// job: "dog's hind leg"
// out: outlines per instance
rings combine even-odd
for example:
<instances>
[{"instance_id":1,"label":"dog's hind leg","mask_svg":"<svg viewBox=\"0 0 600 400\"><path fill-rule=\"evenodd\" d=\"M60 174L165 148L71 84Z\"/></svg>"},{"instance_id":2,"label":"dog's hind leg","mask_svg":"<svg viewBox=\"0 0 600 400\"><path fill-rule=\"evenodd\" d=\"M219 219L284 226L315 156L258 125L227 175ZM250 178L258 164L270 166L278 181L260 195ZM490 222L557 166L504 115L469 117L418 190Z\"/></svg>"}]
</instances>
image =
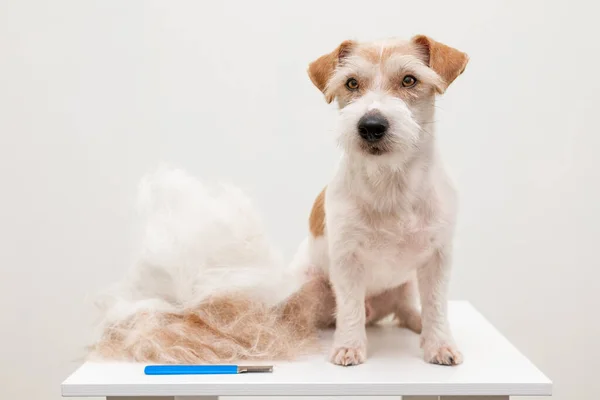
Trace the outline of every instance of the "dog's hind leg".
<instances>
[{"instance_id":1,"label":"dog's hind leg","mask_svg":"<svg viewBox=\"0 0 600 400\"><path fill-rule=\"evenodd\" d=\"M421 313L419 309L419 298L418 285L415 278L414 278L401 285L397 290L397 308L395 312L395 316L400 326L405 327L415 332L420 334L422 330L422 326Z\"/></svg>"},{"instance_id":2,"label":"dog's hind leg","mask_svg":"<svg viewBox=\"0 0 600 400\"><path fill-rule=\"evenodd\" d=\"M393 315L398 322L399 326L407 328L417 333L421 333L421 316L419 308L418 293L416 279L412 279L407 282L397 287L366 299L365 304L367 325L374 324L391 315Z\"/></svg>"}]
</instances>

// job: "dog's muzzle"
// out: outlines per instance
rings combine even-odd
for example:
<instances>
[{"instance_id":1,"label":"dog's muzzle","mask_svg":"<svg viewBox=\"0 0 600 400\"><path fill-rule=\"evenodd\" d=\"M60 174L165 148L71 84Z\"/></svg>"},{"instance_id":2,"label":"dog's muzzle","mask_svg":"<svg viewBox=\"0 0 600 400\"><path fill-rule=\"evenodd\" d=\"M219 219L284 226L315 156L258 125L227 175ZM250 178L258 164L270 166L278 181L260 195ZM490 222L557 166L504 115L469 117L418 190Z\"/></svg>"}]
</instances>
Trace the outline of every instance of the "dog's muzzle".
<instances>
[{"instance_id":1,"label":"dog's muzzle","mask_svg":"<svg viewBox=\"0 0 600 400\"><path fill-rule=\"evenodd\" d=\"M389 123L385 116L376 110L375 112L370 112L361 117L358 123L358 133L364 140L370 143L374 143L380 141L385 135L389 127Z\"/></svg>"}]
</instances>

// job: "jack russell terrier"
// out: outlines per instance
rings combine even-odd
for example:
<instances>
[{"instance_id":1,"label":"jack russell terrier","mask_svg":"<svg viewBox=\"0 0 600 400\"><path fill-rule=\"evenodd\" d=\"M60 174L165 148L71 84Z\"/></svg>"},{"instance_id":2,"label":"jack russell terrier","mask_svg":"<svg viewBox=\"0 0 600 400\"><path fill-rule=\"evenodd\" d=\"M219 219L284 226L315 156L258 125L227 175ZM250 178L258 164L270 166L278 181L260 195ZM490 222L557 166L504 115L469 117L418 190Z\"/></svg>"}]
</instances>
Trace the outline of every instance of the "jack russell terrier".
<instances>
[{"instance_id":1,"label":"jack russell terrier","mask_svg":"<svg viewBox=\"0 0 600 400\"><path fill-rule=\"evenodd\" d=\"M392 40L370 43L344 41L335 50L311 63L307 71L313 83L324 95L328 104L336 99L340 109L337 138L344 155L332 180L315 200L309 220L310 233L299 249L295 262L327 278L333 290L329 316L335 315L335 331L331 362L346 366L364 363L367 353L366 324L392 314L407 327L421 334L421 344L426 362L455 366L462 362L462 356L453 339L447 318L447 294L451 268L452 244L456 210L456 195L436 151L434 123L435 96L442 93L464 70L469 59L466 54L421 34L409 40Z\"/></svg>"}]
</instances>

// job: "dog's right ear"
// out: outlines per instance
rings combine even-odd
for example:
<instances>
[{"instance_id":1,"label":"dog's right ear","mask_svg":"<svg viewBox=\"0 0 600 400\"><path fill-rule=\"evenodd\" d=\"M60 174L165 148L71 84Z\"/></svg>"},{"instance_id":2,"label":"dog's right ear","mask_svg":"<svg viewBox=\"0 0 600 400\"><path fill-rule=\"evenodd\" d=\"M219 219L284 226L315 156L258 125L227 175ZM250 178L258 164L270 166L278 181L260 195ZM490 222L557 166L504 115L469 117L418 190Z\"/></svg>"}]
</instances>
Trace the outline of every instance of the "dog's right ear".
<instances>
[{"instance_id":1,"label":"dog's right ear","mask_svg":"<svg viewBox=\"0 0 600 400\"><path fill-rule=\"evenodd\" d=\"M343 42L332 52L322 56L316 60L309 64L308 75L313 83L320 91L324 93L327 103L331 103L335 97L331 94L326 93L327 84L333 73L343 58L349 55L355 44L353 41L348 40Z\"/></svg>"}]
</instances>

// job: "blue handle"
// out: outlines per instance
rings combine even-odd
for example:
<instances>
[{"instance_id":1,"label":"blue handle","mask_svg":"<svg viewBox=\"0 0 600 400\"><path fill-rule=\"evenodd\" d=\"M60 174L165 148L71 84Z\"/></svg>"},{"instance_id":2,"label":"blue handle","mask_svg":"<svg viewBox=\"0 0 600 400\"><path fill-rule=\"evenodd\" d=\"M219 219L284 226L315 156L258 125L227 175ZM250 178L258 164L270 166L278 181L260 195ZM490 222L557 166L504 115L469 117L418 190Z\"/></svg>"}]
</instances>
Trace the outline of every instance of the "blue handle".
<instances>
[{"instance_id":1,"label":"blue handle","mask_svg":"<svg viewBox=\"0 0 600 400\"><path fill-rule=\"evenodd\" d=\"M237 365L150 365L145 367L144 372L147 375L197 375L220 374L238 374L238 369Z\"/></svg>"}]
</instances>

